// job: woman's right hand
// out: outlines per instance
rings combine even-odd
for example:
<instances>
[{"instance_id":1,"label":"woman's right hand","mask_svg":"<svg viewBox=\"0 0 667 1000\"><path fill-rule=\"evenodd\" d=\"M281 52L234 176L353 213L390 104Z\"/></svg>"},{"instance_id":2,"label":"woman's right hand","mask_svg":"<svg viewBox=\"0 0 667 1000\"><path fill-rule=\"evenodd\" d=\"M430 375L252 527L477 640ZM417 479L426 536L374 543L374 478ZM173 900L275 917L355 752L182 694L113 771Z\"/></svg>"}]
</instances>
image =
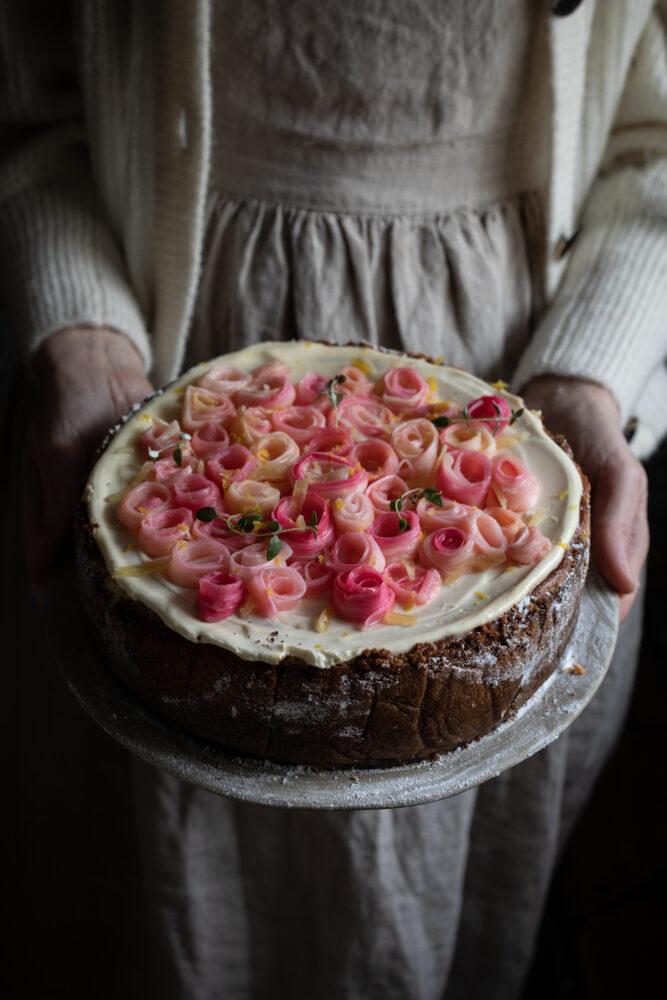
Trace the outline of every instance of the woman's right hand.
<instances>
[{"instance_id":1,"label":"woman's right hand","mask_svg":"<svg viewBox=\"0 0 667 1000\"><path fill-rule=\"evenodd\" d=\"M136 348L124 335L110 329L78 327L64 329L53 334L41 345L33 360L33 371L35 376L34 403L27 430L25 451L27 491L24 500L24 523L29 571L34 585L39 590L44 572L62 553L71 534L75 507L92 455L106 433L133 404L143 399L154 390L144 374L142 360Z\"/></svg>"}]
</instances>

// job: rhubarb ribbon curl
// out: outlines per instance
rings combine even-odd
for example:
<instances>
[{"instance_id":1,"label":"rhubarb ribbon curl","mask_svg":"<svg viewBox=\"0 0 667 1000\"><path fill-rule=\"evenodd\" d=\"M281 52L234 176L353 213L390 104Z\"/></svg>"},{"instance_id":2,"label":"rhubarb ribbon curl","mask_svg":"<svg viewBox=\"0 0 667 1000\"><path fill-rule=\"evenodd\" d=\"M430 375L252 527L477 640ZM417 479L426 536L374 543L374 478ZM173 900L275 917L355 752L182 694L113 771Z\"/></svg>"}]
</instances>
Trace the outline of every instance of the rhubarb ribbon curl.
<instances>
[{"instance_id":1,"label":"rhubarb ribbon curl","mask_svg":"<svg viewBox=\"0 0 667 1000\"><path fill-rule=\"evenodd\" d=\"M361 627L364 631L381 621L394 604L395 594L379 572L368 566L358 566L336 576L332 590L332 605L340 617Z\"/></svg>"},{"instance_id":2,"label":"rhubarb ribbon curl","mask_svg":"<svg viewBox=\"0 0 667 1000\"><path fill-rule=\"evenodd\" d=\"M485 499L491 479L491 463L486 456L476 451L454 450L443 452L442 459L437 471L436 482L438 488L444 496L450 499L473 506L481 506Z\"/></svg>"}]
</instances>

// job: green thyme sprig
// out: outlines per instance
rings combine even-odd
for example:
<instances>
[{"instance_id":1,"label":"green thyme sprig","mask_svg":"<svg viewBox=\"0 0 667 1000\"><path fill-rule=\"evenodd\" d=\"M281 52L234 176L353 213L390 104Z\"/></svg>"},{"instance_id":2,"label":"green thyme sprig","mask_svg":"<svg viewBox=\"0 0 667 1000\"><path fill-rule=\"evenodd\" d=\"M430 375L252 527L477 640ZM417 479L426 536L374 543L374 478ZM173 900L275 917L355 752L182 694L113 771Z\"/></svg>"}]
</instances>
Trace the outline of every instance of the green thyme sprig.
<instances>
[{"instance_id":1,"label":"green thyme sprig","mask_svg":"<svg viewBox=\"0 0 667 1000\"><path fill-rule=\"evenodd\" d=\"M425 488L416 488L407 491L391 501L389 506L391 511L400 514L403 509L404 503L409 503L414 506L420 499L424 499L440 507L444 506L441 492L435 488L429 487ZM409 523L404 517L399 517L398 526L400 533L409 529Z\"/></svg>"},{"instance_id":2,"label":"green thyme sprig","mask_svg":"<svg viewBox=\"0 0 667 1000\"><path fill-rule=\"evenodd\" d=\"M457 423L464 423L469 427L476 422L480 422L489 423L489 417L471 417L466 406L461 412L460 416L456 417L450 417L443 415L432 419L431 422L438 428L444 428ZM511 426L521 417L524 412L524 407L512 412L509 423ZM501 419L502 415L500 408L494 400L493 405L496 411L497 416ZM500 428L500 423L496 423L493 429L494 436Z\"/></svg>"},{"instance_id":3,"label":"green thyme sprig","mask_svg":"<svg viewBox=\"0 0 667 1000\"><path fill-rule=\"evenodd\" d=\"M334 412L335 424L338 425L338 418L337 409L345 396L335 388L346 381L346 376L342 374L338 374L331 379L327 381L326 385L323 391L319 393L314 402L325 396L328 400Z\"/></svg>"},{"instance_id":4,"label":"green thyme sprig","mask_svg":"<svg viewBox=\"0 0 667 1000\"><path fill-rule=\"evenodd\" d=\"M180 431L179 436L179 442L178 444L172 453L175 463L180 467L182 466L183 457L181 445L183 441L188 441L191 439L191 435ZM158 450L153 449L149 447L148 452L148 457L156 461L159 460L161 455L172 447L171 442Z\"/></svg>"},{"instance_id":5,"label":"green thyme sprig","mask_svg":"<svg viewBox=\"0 0 667 1000\"><path fill-rule=\"evenodd\" d=\"M285 528L276 519L262 525L263 517L260 512L252 512L242 515L235 521L233 517L218 514L213 507L208 506L198 509L195 513L195 517L206 524L218 519L223 520L230 533L239 534L247 534L252 533L259 538L270 538L267 547L267 560L272 560L282 549L281 535L291 532L306 530L313 532L313 539L317 537L318 520L317 511L312 512L307 527L303 529L297 527L291 528Z\"/></svg>"}]
</instances>

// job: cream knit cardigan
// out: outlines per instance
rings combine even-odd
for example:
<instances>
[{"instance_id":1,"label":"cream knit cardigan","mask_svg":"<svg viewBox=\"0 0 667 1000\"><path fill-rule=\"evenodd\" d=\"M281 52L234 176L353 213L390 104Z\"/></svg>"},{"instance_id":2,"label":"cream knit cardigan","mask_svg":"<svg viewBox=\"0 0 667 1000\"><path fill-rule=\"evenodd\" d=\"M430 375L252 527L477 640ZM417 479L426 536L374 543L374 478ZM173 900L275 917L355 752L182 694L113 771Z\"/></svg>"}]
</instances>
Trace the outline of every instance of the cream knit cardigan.
<instances>
[{"instance_id":1,"label":"cream knit cardigan","mask_svg":"<svg viewBox=\"0 0 667 1000\"><path fill-rule=\"evenodd\" d=\"M124 332L137 345L156 384L175 377L181 366L200 273L211 137L211 0L135 0L130 4L106 0L84 0L77 28L81 88L60 86L77 63L66 45L68 25L54 21L53 3L43 0L44 18L26 21L25 5L10 0L0 8L0 111L13 140L0 159L0 250L6 293L27 357L48 334L71 324L107 325ZM585 0L572 15L548 19L552 85L551 172L547 209L546 284L548 309L513 379L518 388L537 373L554 373L597 380L613 391L625 419L637 415L640 426L633 445L638 454L647 455L667 427L667 0ZM561 250L581 225L581 234L566 254ZM56 50L70 61L57 66Z\"/></svg>"}]
</instances>

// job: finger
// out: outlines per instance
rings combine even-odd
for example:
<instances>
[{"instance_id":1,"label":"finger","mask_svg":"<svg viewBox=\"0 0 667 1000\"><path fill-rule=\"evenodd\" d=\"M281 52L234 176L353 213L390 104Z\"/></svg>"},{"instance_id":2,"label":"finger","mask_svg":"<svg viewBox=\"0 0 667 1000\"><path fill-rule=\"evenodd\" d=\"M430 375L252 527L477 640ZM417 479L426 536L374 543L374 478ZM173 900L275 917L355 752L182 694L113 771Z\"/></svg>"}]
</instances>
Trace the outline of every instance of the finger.
<instances>
[{"instance_id":1,"label":"finger","mask_svg":"<svg viewBox=\"0 0 667 1000\"><path fill-rule=\"evenodd\" d=\"M621 596L620 603L619 624L623 622L627 617L631 609L638 592L638 588L630 594L622 597Z\"/></svg>"},{"instance_id":2,"label":"finger","mask_svg":"<svg viewBox=\"0 0 667 1000\"><path fill-rule=\"evenodd\" d=\"M593 509L593 552L598 566L603 574L620 595L631 595L637 588L639 573L648 549L648 529L646 507L647 489L645 471L628 450L614 450L605 457L595 478Z\"/></svg>"}]
</instances>

